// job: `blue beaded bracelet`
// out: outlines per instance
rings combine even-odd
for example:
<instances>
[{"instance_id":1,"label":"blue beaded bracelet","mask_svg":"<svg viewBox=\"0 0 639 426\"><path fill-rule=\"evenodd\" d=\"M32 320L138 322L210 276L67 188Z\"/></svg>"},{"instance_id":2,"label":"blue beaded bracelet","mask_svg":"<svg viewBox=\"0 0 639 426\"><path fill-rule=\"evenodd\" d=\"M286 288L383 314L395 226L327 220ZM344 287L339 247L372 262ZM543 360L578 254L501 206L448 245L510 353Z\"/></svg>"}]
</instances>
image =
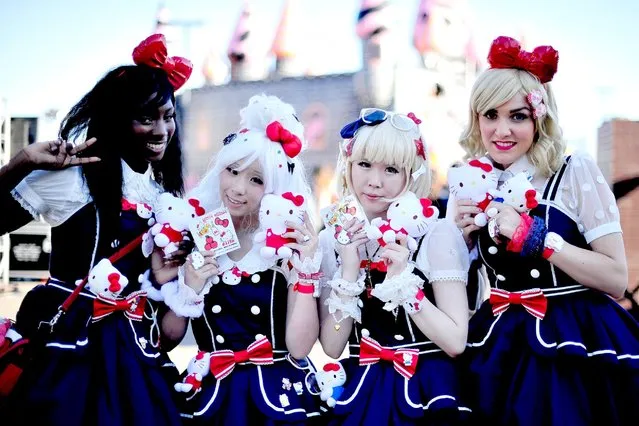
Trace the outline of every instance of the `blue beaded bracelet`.
<instances>
[{"instance_id":1,"label":"blue beaded bracelet","mask_svg":"<svg viewBox=\"0 0 639 426\"><path fill-rule=\"evenodd\" d=\"M523 256L540 257L543 253L546 234L547 234L547 229L544 220L535 216L529 232L523 244L522 249L520 254Z\"/></svg>"}]
</instances>

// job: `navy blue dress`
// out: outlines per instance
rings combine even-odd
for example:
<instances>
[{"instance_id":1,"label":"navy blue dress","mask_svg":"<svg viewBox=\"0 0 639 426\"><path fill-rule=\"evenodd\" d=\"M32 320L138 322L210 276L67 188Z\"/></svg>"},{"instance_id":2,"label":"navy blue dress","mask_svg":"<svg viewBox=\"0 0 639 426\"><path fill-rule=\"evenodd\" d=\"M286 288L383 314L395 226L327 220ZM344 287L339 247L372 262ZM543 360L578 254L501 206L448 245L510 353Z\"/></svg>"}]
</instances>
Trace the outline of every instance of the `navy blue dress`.
<instances>
[{"instance_id":1,"label":"navy blue dress","mask_svg":"<svg viewBox=\"0 0 639 426\"><path fill-rule=\"evenodd\" d=\"M343 392L330 412L332 425L450 425L465 424L470 415L470 411L460 398L460 381L458 363L427 338L412 321L408 313L400 306L396 315L383 309L384 303L375 297L369 297L366 290L358 297L362 303L361 312L361 323L355 322L348 342L349 357L340 361L346 373L346 381ZM419 353L415 374L408 380L395 369L393 363L383 360L371 365L359 366L360 341L362 336L372 338L385 348L395 350L402 348L418 349ZM367 274L366 283L370 279L373 288L384 281L386 274L373 266ZM424 273L416 267L412 272L424 280L424 293L431 302L435 303L432 288ZM421 250L427 250L425 236L419 243L419 247L411 260L415 262ZM375 241L368 245L377 245Z\"/></svg>"},{"instance_id":2,"label":"navy blue dress","mask_svg":"<svg viewBox=\"0 0 639 426\"><path fill-rule=\"evenodd\" d=\"M250 362L238 362L229 375L218 380L210 373L203 378L199 392L185 394L186 400L183 414L186 424L219 425L250 425L303 424L316 423L320 417L319 399L306 384L307 376L315 371L308 358L300 360L293 359L286 348L285 331L287 308L288 282L282 270L274 266L267 269L249 274L245 273L230 284L226 284L230 271L220 275L220 283L211 286L204 299L204 310L202 316L191 320L192 329L200 351L210 352L230 350L236 353L244 351L258 339L266 337L272 346L273 363L268 365L257 365ZM246 256L259 256L256 251L252 251Z\"/></svg>"},{"instance_id":3,"label":"navy blue dress","mask_svg":"<svg viewBox=\"0 0 639 426\"><path fill-rule=\"evenodd\" d=\"M46 340L30 365L24 372L8 402L0 414L3 424L71 425L179 425L180 419L173 383L178 379L178 371L160 346L160 322L166 308L151 300L147 300L142 321L133 321L120 312L115 312L96 322L92 322L94 294L85 289L49 333L46 328L39 328L40 321L50 321L67 296L75 289L75 282L87 275L95 253L95 262L111 255L118 249L148 229L147 219L139 217L134 210L121 212L121 229L118 235L100 232L98 217L93 203L89 202L62 223L51 228L52 248L50 264L51 277L46 284L37 286L26 295L17 314L15 329L25 337L41 336ZM122 297L141 288L137 277L150 267L150 262L138 248L113 265L128 278L129 282L122 292ZM119 240L119 247L113 247L113 240Z\"/></svg>"},{"instance_id":4,"label":"navy blue dress","mask_svg":"<svg viewBox=\"0 0 639 426\"><path fill-rule=\"evenodd\" d=\"M496 245L483 229L478 240L478 248L492 287L512 292L540 287L547 300L547 310L542 320L528 313L522 306L512 305L504 312L495 316L489 301L485 301L470 322L468 345L465 355L468 368L464 389L473 402L473 411L483 421L498 425L536 426L541 425L636 425L639 419L635 401L639 392L639 326L628 313L606 294L583 286L546 260L528 258L505 251L505 245ZM562 190L579 190L565 187L567 162L545 185L541 202L530 214L544 219L549 231L558 233L569 243L585 249L590 249L579 226L557 202ZM599 184L605 184L602 177L598 177ZM590 185L582 190L591 191Z\"/></svg>"}]
</instances>

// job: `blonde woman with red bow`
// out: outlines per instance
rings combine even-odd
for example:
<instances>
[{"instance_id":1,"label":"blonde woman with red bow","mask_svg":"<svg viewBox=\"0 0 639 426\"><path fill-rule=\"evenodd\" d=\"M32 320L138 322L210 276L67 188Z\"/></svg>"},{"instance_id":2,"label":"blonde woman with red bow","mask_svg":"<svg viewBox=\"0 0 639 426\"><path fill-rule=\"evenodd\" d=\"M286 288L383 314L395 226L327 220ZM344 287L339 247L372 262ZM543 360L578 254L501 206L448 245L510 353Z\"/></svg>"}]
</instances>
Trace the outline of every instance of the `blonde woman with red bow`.
<instances>
[{"instance_id":1,"label":"blonde woman with red bow","mask_svg":"<svg viewBox=\"0 0 639 426\"><path fill-rule=\"evenodd\" d=\"M3 194L0 234L17 228L40 216L51 225L52 243L49 269L51 276L45 285L37 286L25 296L12 329L3 338L5 344L0 346L0 395L5 396L11 383L19 377L15 387L0 405L0 423L8 425L179 425L181 421L173 385L179 373L166 354L177 342L169 339L162 326L167 310L165 305L149 300L138 279L141 274L158 283L175 272L180 256L177 251L172 262L155 253L151 260L142 253L138 239L148 228L156 200L163 191L179 196L183 190L180 138L177 131L175 93L190 77L192 63L181 57L168 57L164 37L156 34L143 41L133 52L134 65L121 66L109 72L73 107L63 121L60 133L61 140L90 139L77 147L62 141L39 144L22 152L0 173L3 187L12 187L10 194ZM29 363L23 363L18 351L5 350L28 340L33 356ZM88 273L106 265L102 283L109 288L101 292L96 276L88 276L89 286L77 285Z\"/></svg>"},{"instance_id":2,"label":"blonde woman with red bow","mask_svg":"<svg viewBox=\"0 0 639 426\"><path fill-rule=\"evenodd\" d=\"M469 124L460 142L471 159L487 155L503 183L523 172L528 177L537 194L535 206L529 213L519 213L511 206L494 200L487 207L488 225L479 230L473 218L481 209L470 200L457 200L456 223L483 263L491 286L490 296L471 319L466 354L468 372L465 390L474 402L473 411L481 420L493 425L548 426L571 425L635 425L639 419L634 400L639 392L639 327L632 317L612 299L623 295L627 282L627 267L615 198L595 162L585 154L565 155L565 144L559 128L556 104L550 83L557 70L558 52L550 46L539 46L531 52L523 51L516 40L501 36L492 43L488 58L490 68L478 77L471 92Z\"/></svg>"}]
</instances>

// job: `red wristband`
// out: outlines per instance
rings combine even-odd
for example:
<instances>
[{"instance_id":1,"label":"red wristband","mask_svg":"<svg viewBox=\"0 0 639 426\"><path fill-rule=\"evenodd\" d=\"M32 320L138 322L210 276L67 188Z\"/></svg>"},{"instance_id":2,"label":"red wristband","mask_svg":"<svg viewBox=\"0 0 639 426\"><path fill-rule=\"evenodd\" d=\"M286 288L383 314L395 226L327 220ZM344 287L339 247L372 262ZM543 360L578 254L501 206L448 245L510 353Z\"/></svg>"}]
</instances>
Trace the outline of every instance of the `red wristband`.
<instances>
[{"instance_id":1,"label":"red wristband","mask_svg":"<svg viewBox=\"0 0 639 426\"><path fill-rule=\"evenodd\" d=\"M511 252L520 253L527 236L530 230L531 226L533 222L533 218L524 212L521 216L521 222L515 230L511 239L507 245L506 250Z\"/></svg>"},{"instance_id":2,"label":"red wristband","mask_svg":"<svg viewBox=\"0 0 639 426\"><path fill-rule=\"evenodd\" d=\"M295 291L304 294L313 294L315 291L315 286L312 284L303 284L299 282L296 282L293 287L293 291Z\"/></svg>"}]
</instances>

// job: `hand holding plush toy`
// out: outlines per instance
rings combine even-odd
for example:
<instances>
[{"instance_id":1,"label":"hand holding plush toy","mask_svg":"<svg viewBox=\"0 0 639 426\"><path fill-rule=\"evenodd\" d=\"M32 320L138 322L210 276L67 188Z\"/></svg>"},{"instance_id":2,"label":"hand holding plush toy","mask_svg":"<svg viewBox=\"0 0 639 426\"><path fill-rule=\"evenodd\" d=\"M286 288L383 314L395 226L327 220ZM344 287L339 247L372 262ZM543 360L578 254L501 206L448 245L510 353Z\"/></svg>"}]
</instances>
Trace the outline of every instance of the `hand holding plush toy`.
<instances>
[{"instance_id":1,"label":"hand holding plush toy","mask_svg":"<svg viewBox=\"0 0 639 426\"><path fill-rule=\"evenodd\" d=\"M300 225L304 223L305 201L303 196L288 192L281 195L267 194L262 199L259 212L260 232L257 232L254 238L255 243L264 244L260 251L262 257L267 258L277 257L287 259L291 257L293 253L292 249L284 245L297 240L281 236L288 232L293 232L294 230L286 227L285 221L291 222Z\"/></svg>"},{"instance_id":2,"label":"hand holding plush toy","mask_svg":"<svg viewBox=\"0 0 639 426\"><path fill-rule=\"evenodd\" d=\"M437 208L433 206L431 201L426 198L419 199L414 193L408 191L389 206L387 213L387 221L377 217L371 221L371 225L366 228L366 233L369 239L377 239L379 243L382 247L391 242L396 242L398 234L402 234L407 235L408 248L413 251L417 249L417 244L416 240L426 234L429 224L438 218L439 212Z\"/></svg>"},{"instance_id":3,"label":"hand holding plush toy","mask_svg":"<svg viewBox=\"0 0 639 426\"><path fill-rule=\"evenodd\" d=\"M538 205L538 193L530 182L531 178L522 171L506 181L496 193L495 195L499 197L499 201L511 206L519 213L527 213ZM496 209L490 209L486 212L489 217L493 217L497 213Z\"/></svg>"},{"instance_id":4,"label":"hand holding plush toy","mask_svg":"<svg viewBox=\"0 0 639 426\"><path fill-rule=\"evenodd\" d=\"M175 383L174 388L177 392L186 393L193 391L194 393L198 393L201 389L202 381L209 373L210 369L210 352L199 351L197 355L191 359L187 367L187 374L180 383Z\"/></svg>"},{"instance_id":5,"label":"hand holding plush toy","mask_svg":"<svg viewBox=\"0 0 639 426\"><path fill-rule=\"evenodd\" d=\"M485 156L479 159L471 160L469 163L451 167L448 172L448 183L450 191L457 200L468 199L473 201L485 212L487 207L494 198L497 190L498 180L498 176L494 168L490 162ZM487 224L487 215L484 213L479 213L474 218L475 225L482 227Z\"/></svg>"},{"instance_id":6,"label":"hand holding plush toy","mask_svg":"<svg viewBox=\"0 0 639 426\"><path fill-rule=\"evenodd\" d=\"M165 255L168 255L178 250L178 245L183 239L182 231L187 231L191 220L197 216L204 214L204 210L195 199L186 200L176 197L169 193L163 193L158 198L155 208L156 219L157 223L151 228L150 232L156 245L163 249Z\"/></svg>"}]
</instances>

